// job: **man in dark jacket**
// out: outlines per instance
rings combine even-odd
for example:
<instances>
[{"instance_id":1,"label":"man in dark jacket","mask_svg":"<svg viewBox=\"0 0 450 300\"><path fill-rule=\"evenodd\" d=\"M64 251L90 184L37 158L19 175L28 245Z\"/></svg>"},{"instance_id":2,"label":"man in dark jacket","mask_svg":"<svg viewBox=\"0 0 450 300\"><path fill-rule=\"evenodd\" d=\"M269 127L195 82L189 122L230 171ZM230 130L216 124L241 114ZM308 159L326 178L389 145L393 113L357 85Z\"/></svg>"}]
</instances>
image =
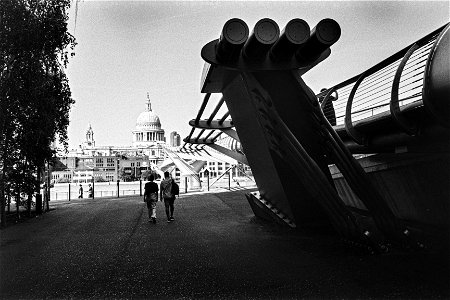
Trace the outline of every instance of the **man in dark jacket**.
<instances>
[{"instance_id":1,"label":"man in dark jacket","mask_svg":"<svg viewBox=\"0 0 450 300\"><path fill-rule=\"evenodd\" d=\"M174 209L174 205L175 195L172 194L172 186L173 180L170 176L169 172L165 171L167 172L164 172L164 177L165 177L162 181L160 185L160 193L161 199L164 199L165 209L168 223L174 221L173 215Z\"/></svg>"}]
</instances>

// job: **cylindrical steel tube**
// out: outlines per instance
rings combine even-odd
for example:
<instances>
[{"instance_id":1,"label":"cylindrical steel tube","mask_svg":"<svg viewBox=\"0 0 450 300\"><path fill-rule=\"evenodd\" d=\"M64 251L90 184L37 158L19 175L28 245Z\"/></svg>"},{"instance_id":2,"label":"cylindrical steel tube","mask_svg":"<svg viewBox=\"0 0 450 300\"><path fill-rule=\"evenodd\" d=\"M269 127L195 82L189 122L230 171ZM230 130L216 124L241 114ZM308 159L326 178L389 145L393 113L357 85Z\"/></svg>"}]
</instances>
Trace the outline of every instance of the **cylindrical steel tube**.
<instances>
[{"instance_id":1,"label":"cylindrical steel tube","mask_svg":"<svg viewBox=\"0 0 450 300\"><path fill-rule=\"evenodd\" d=\"M242 50L245 58L251 60L262 60L266 57L267 53L274 43L278 40L280 32L279 28L276 22L270 19L266 18L258 21L255 26L253 31L250 36L247 40Z\"/></svg>"},{"instance_id":2,"label":"cylindrical steel tube","mask_svg":"<svg viewBox=\"0 0 450 300\"><path fill-rule=\"evenodd\" d=\"M311 36L301 48L296 52L297 59L302 60L314 60L322 53L332 45L339 39L341 34L341 30L339 24L335 20L331 19L323 19L315 26L311 32Z\"/></svg>"},{"instance_id":3,"label":"cylindrical steel tube","mask_svg":"<svg viewBox=\"0 0 450 300\"><path fill-rule=\"evenodd\" d=\"M242 19L234 18L227 21L224 26L220 37L218 42L216 46L216 58L220 61L230 61L235 60L240 56L240 51L247 39L249 34L249 30L247 25Z\"/></svg>"},{"instance_id":4,"label":"cylindrical steel tube","mask_svg":"<svg viewBox=\"0 0 450 300\"><path fill-rule=\"evenodd\" d=\"M447 25L439 35L430 52L424 72L423 99L424 106L428 113L438 122L445 127L450 127L450 121L449 117L450 113L450 100L449 102L450 86L449 55L450 49L450 25Z\"/></svg>"},{"instance_id":5,"label":"cylindrical steel tube","mask_svg":"<svg viewBox=\"0 0 450 300\"><path fill-rule=\"evenodd\" d=\"M287 60L291 59L295 52L307 41L310 36L310 28L307 22L301 19L296 18L289 21L281 33L280 37L270 50L270 58L275 61Z\"/></svg>"}]
</instances>

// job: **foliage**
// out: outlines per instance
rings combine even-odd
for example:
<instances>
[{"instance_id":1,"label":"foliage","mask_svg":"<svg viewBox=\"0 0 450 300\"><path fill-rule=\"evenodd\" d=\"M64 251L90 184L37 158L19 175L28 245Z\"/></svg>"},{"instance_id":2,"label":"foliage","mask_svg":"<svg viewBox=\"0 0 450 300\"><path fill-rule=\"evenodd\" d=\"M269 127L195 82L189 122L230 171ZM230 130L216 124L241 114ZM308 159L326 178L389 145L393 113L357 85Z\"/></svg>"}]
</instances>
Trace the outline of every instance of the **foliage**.
<instances>
[{"instance_id":1,"label":"foliage","mask_svg":"<svg viewBox=\"0 0 450 300\"><path fill-rule=\"evenodd\" d=\"M132 175L127 173L125 169L123 167L119 169L119 179L122 181L127 182L132 181Z\"/></svg>"},{"instance_id":2,"label":"foliage","mask_svg":"<svg viewBox=\"0 0 450 300\"><path fill-rule=\"evenodd\" d=\"M23 190L22 184L27 185L26 192L31 189L29 185L37 186L36 177L38 169L55 154L52 145L56 137L67 148L67 131L70 107L74 102L64 70L67 66L69 56L73 55L76 39L67 31L67 11L70 5L70 0L1 0L0 6L0 166L2 170L0 190L3 194L5 188ZM3 195L0 200L4 202Z\"/></svg>"},{"instance_id":3,"label":"foliage","mask_svg":"<svg viewBox=\"0 0 450 300\"><path fill-rule=\"evenodd\" d=\"M107 182L107 180L106 180L102 177L95 177L95 182Z\"/></svg>"},{"instance_id":4,"label":"foliage","mask_svg":"<svg viewBox=\"0 0 450 300\"><path fill-rule=\"evenodd\" d=\"M159 179L160 177L160 176L156 171L152 170L148 170L144 172L143 172L141 176L144 180L148 180L149 176L152 175L154 176L155 180Z\"/></svg>"}]
</instances>

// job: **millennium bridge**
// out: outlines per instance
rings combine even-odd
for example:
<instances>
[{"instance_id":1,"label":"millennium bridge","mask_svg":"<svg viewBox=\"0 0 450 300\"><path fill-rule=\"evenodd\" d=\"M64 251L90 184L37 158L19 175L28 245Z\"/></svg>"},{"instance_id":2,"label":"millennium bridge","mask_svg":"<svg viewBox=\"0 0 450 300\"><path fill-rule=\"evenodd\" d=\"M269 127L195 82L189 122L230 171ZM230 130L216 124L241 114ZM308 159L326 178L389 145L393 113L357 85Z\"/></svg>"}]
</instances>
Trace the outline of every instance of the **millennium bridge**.
<instances>
[{"instance_id":1,"label":"millennium bridge","mask_svg":"<svg viewBox=\"0 0 450 300\"><path fill-rule=\"evenodd\" d=\"M323 19L311 30L308 23L301 19L293 19L281 30L276 22L267 18L258 21L251 32L244 20L232 19L225 23L219 38L204 45L200 55L205 62L200 90L205 96L195 119L190 121L191 130L180 153L200 154L209 147L251 167L258 191L246 195L255 215L291 227L332 226L343 239L354 245L365 247L373 252L385 252L392 248L422 248L448 242L450 217L449 201L450 157L450 131L449 24L445 25L358 75L321 91L313 92L302 79L303 74L314 71L314 67L331 55L331 46L338 41L341 33L340 25L332 19ZM225 134L232 141L226 147L217 143ZM219 101L211 101L213 93L221 94ZM214 107L211 114L205 114L207 105ZM219 110L226 113L218 116Z\"/></svg>"}]
</instances>

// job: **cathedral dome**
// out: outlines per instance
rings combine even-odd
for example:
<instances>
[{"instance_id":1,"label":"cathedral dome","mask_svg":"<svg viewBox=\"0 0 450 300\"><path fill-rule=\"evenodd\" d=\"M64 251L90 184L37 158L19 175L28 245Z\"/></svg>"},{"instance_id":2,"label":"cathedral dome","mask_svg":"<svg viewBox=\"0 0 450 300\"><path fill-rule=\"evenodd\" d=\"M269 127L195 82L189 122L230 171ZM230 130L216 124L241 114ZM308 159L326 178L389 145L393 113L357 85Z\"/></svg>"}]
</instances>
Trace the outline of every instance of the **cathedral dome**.
<instances>
[{"instance_id":1,"label":"cathedral dome","mask_svg":"<svg viewBox=\"0 0 450 300\"><path fill-rule=\"evenodd\" d=\"M159 130L161 129L161 125L159 117L152 111L151 106L150 100L151 99L147 98L146 106L146 110L140 113L137 119L136 124L136 130L142 131L143 129L144 131L151 130Z\"/></svg>"},{"instance_id":2,"label":"cathedral dome","mask_svg":"<svg viewBox=\"0 0 450 300\"><path fill-rule=\"evenodd\" d=\"M147 92L146 108L143 112L139 114L136 123L136 129L132 132L133 136L133 146L140 147L146 147L151 146L155 143L165 142L164 130L161 129L161 125L160 120L156 113L152 111L150 99Z\"/></svg>"},{"instance_id":3,"label":"cathedral dome","mask_svg":"<svg viewBox=\"0 0 450 300\"><path fill-rule=\"evenodd\" d=\"M161 129L161 125L159 117L152 111L143 111L138 117L136 123L136 129L139 130L149 130L153 129L157 130Z\"/></svg>"}]
</instances>

